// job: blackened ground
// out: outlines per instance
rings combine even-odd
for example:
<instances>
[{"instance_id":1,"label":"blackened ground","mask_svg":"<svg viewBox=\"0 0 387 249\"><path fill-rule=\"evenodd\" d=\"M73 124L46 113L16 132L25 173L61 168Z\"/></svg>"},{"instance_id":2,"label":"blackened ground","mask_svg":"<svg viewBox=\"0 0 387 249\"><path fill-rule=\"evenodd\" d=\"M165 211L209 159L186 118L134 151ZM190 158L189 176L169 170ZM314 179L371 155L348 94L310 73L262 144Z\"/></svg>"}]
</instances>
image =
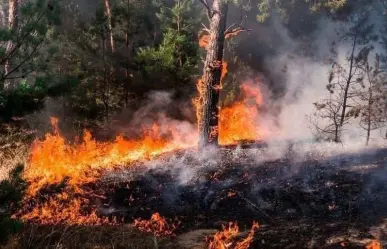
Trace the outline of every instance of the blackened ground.
<instances>
[{"instance_id":1,"label":"blackened ground","mask_svg":"<svg viewBox=\"0 0 387 249\"><path fill-rule=\"evenodd\" d=\"M104 200L93 200L98 205L101 215L124 217L127 222L131 222L134 218L148 219L152 213L158 212L163 216L173 219L178 219L181 223L178 233L185 233L192 230L217 228L230 221L237 221L242 229L248 229L255 220L262 225L256 234L252 248L343 248L363 248L368 239L376 238L382 241L386 240L387 212L387 151L383 149L351 154L342 154L317 160L310 158L296 162L291 152L281 160L259 163L255 160L236 160L231 148L221 150L221 156L215 159L215 166L201 168L198 160L186 154L180 158L166 161L164 168L135 167L131 170L115 172L92 187L108 197ZM181 180L187 167L201 169L194 171L195 176L182 184ZM179 167L174 165L179 161Z\"/></svg>"}]
</instances>

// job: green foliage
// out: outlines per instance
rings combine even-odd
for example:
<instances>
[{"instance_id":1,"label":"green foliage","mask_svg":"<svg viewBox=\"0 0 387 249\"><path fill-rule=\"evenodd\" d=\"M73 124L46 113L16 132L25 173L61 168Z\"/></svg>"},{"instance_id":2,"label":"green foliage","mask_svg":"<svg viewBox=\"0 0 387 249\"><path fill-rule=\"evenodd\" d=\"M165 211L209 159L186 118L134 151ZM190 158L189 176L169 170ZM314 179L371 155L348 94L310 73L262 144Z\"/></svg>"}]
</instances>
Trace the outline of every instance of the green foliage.
<instances>
[{"instance_id":1,"label":"green foliage","mask_svg":"<svg viewBox=\"0 0 387 249\"><path fill-rule=\"evenodd\" d=\"M50 96L54 97L66 94L78 84L77 80L69 76L61 78L62 77L54 77L50 75L45 76L37 76L32 84L25 79L20 79L15 88L9 92L0 91L0 119L7 121L14 116L22 116L38 110L44 107L44 101L46 97Z\"/></svg>"},{"instance_id":2,"label":"green foliage","mask_svg":"<svg viewBox=\"0 0 387 249\"><path fill-rule=\"evenodd\" d=\"M22 223L19 221L11 218L12 214L20 208L20 204L27 186L26 182L22 179L21 175L23 171L23 165L20 165L10 172L8 179L0 182L0 234L3 236L0 236L0 244L5 243L9 235L18 232L22 227Z\"/></svg>"},{"instance_id":3,"label":"green foliage","mask_svg":"<svg viewBox=\"0 0 387 249\"><path fill-rule=\"evenodd\" d=\"M52 36L53 26L60 24L60 10L58 1L35 0L24 2L20 8L18 17L18 26L12 29L0 28L0 60L0 89L3 89L4 83L6 81L18 79L26 77L32 73L45 68L53 51L54 50L46 51L45 47ZM7 62L9 66L7 71L4 69ZM12 82L12 86L15 87L15 82Z\"/></svg>"},{"instance_id":4,"label":"green foliage","mask_svg":"<svg viewBox=\"0 0 387 249\"><path fill-rule=\"evenodd\" d=\"M155 77L162 77L162 83L173 83L184 84L188 83L196 71L196 66L198 62L198 46L194 28L198 26L199 20L195 19L193 12L195 9L190 0L175 0L174 4L171 8L165 2L158 2L157 5L160 9L156 16L160 22L163 32L163 38L161 43L156 47L149 47L141 48L137 54L136 60L139 66L145 75L151 79Z\"/></svg>"},{"instance_id":5,"label":"green foliage","mask_svg":"<svg viewBox=\"0 0 387 249\"><path fill-rule=\"evenodd\" d=\"M269 0L259 0L258 3L258 10L257 19L259 22L263 22L272 15L270 14L274 12L279 14L282 18L286 20L288 18L289 12L293 7L296 3L301 2L308 4L311 12L316 12L322 9L327 10L331 12L334 12L342 8L347 4L348 0L273 0L275 1Z\"/></svg>"}]
</instances>

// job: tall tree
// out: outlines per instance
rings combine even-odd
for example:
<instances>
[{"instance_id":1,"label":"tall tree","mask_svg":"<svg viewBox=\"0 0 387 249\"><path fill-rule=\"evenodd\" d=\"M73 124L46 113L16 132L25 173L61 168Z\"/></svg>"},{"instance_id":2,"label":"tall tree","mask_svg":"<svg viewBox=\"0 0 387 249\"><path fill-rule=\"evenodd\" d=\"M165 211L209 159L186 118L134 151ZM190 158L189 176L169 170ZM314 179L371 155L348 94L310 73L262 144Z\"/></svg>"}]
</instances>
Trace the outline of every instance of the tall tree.
<instances>
[{"instance_id":1,"label":"tall tree","mask_svg":"<svg viewBox=\"0 0 387 249\"><path fill-rule=\"evenodd\" d=\"M8 19L9 23L8 24L10 33L16 33L18 26L19 20L18 22L19 14L18 16L19 8L19 0L9 0L9 6ZM10 59L12 58L8 58L5 62L4 74L9 76L10 72ZM11 52L13 48L13 43L12 39L10 39L7 44L6 50L6 54ZM7 89L10 87L10 80L9 80L5 82L4 88Z\"/></svg>"},{"instance_id":2,"label":"tall tree","mask_svg":"<svg viewBox=\"0 0 387 249\"><path fill-rule=\"evenodd\" d=\"M192 82L193 77L196 72L196 67L198 63L198 46L195 40L196 36L196 29L199 25L199 20L195 15L197 5L193 4L191 0L175 0L173 1L160 1L156 6L159 10L156 16L160 24L162 33L162 38L159 44L154 47L148 46L140 49L137 54L136 58L139 66L143 72L144 76L152 80L158 78L166 88L172 87L176 90L177 87L184 86Z\"/></svg>"},{"instance_id":3,"label":"tall tree","mask_svg":"<svg viewBox=\"0 0 387 249\"><path fill-rule=\"evenodd\" d=\"M110 0L104 0L106 13L108 24L108 32L110 43L110 47L112 52L115 52L114 38L113 33L112 16L111 5Z\"/></svg>"},{"instance_id":4,"label":"tall tree","mask_svg":"<svg viewBox=\"0 0 387 249\"><path fill-rule=\"evenodd\" d=\"M234 23L229 27L227 29L227 15L230 1L226 0L213 0L211 5L208 0L201 0L202 4L205 6L210 25L209 29L205 28L208 33L208 44L206 47L207 52L203 70L203 76L198 84L199 94L198 113L199 147L202 148L209 144L218 145L219 130L218 126L219 120L219 99L221 87L221 83L223 64L224 45L226 37L230 37L232 34L236 34L242 31L247 31L242 25L243 23L243 16L238 24Z\"/></svg>"},{"instance_id":5,"label":"tall tree","mask_svg":"<svg viewBox=\"0 0 387 249\"><path fill-rule=\"evenodd\" d=\"M385 112L385 106L386 102L385 97L386 92L385 85L385 81L387 76L385 71L381 70L380 65L380 59L379 55L375 55L375 61L373 66L367 61L363 69L365 74L364 81L365 81L360 90L358 95L360 100L359 110L360 120L360 125L366 132L366 144L368 147L370 140L372 131L380 128L384 126L386 121Z\"/></svg>"},{"instance_id":6,"label":"tall tree","mask_svg":"<svg viewBox=\"0 0 387 249\"><path fill-rule=\"evenodd\" d=\"M238 34L240 31L247 30L242 26L243 18L239 24L233 24L227 29L227 18L229 3L235 3L244 6L249 6L252 1L214 0L199 0L204 6L209 20L210 26L207 30L209 34L209 39L207 47L207 53L204 65L202 78L199 83L198 89L200 95L197 108L198 112L199 146L202 148L210 144L218 145L219 130L218 126L219 120L219 95L221 87L221 81L224 47L225 38L231 34ZM271 11L276 11L285 16L284 6L288 5L290 1L282 0L277 1L263 0L258 0L258 11L257 20L263 21L270 16ZM314 1L304 0L305 3L309 3L312 12L322 8L327 8L331 10L337 10L345 5L346 0L320 0ZM290 4L295 4L296 1L291 1Z\"/></svg>"},{"instance_id":7,"label":"tall tree","mask_svg":"<svg viewBox=\"0 0 387 249\"><path fill-rule=\"evenodd\" d=\"M353 25L342 31L341 41L349 47L344 63L338 58L332 60L332 69L329 78L327 89L329 92L329 98L314 103L317 110L314 116L317 118L310 120L320 135L326 138L331 139L335 142L340 142L342 131L350 119L359 116L359 95L362 95L360 90L367 79L367 73L371 74L368 59L369 54L373 49L371 42L377 38L373 36L373 25L368 23L369 12L363 10L353 14L348 21ZM322 126L317 119L321 119L323 123ZM375 79L371 79L371 84Z\"/></svg>"},{"instance_id":8,"label":"tall tree","mask_svg":"<svg viewBox=\"0 0 387 249\"><path fill-rule=\"evenodd\" d=\"M50 30L54 25L59 23L59 14L60 12L58 4L55 0L40 0L30 1L19 6L18 0L11 0L9 7L10 11L9 15L10 21L8 29L0 29L0 64L2 69L0 69L0 91L4 90L8 91L10 87L9 80L14 80L24 78L40 68L50 54L48 50L43 50L42 48L46 41ZM36 55L41 52L39 57Z\"/></svg>"}]
</instances>

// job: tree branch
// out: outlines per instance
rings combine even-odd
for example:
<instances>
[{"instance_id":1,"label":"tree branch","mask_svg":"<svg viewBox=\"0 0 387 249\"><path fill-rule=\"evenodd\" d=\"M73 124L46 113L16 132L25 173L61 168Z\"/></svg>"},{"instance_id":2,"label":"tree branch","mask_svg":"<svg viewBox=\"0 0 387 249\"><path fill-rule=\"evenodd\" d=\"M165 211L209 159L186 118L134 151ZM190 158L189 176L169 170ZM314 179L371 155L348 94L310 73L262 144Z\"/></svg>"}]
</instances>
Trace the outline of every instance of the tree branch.
<instances>
[{"instance_id":1,"label":"tree branch","mask_svg":"<svg viewBox=\"0 0 387 249\"><path fill-rule=\"evenodd\" d=\"M241 32L247 32L251 31L251 29L247 29L243 27L244 19L243 13L243 9L241 9L241 13L240 17L239 24L234 23L229 26L226 30L224 34L226 39L230 37L235 36Z\"/></svg>"},{"instance_id":2,"label":"tree branch","mask_svg":"<svg viewBox=\"0 0 387 249\"><path fill-rule=\"evenodd\" d=\"M207 10L207 15L210 20L213 16L213 11L211 7L209 5L207 0L199 0L205 7Z\"/></svg>"},{"instance_id":3,"label":"tree branch","mask_svg":"<svg viewBox=\"0 0 387 249\"><path fill-rule=\"evenodd\" d=\"M241 26L234 29L228 30L224 33L226 39L231 37L234 36L235 36L241 32L250 32L251 30L252 29L247 29Z\"/></svg>"}]
</instances>

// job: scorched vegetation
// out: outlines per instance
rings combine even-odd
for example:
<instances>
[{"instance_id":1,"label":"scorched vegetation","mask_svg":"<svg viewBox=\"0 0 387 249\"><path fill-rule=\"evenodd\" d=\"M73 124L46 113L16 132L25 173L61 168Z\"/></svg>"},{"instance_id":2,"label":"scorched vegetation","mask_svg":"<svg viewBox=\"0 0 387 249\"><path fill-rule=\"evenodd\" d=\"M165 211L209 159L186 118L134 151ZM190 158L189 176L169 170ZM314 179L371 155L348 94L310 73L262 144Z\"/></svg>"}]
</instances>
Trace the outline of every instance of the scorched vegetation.
<instances>
[{"instance_id":1,"label":"scorched vegetation","mask_svg":"<svg viewBox=\"0 0 387 249\"><path fill-rule=\"evenodd\" d=\"M303 248L338 248L379 249L387 245L387 167L387 100L387 35L386 2L377 0L102 0L0 0L0 248L94 248L194 249Z\"/></svg>"}]
</instances>

